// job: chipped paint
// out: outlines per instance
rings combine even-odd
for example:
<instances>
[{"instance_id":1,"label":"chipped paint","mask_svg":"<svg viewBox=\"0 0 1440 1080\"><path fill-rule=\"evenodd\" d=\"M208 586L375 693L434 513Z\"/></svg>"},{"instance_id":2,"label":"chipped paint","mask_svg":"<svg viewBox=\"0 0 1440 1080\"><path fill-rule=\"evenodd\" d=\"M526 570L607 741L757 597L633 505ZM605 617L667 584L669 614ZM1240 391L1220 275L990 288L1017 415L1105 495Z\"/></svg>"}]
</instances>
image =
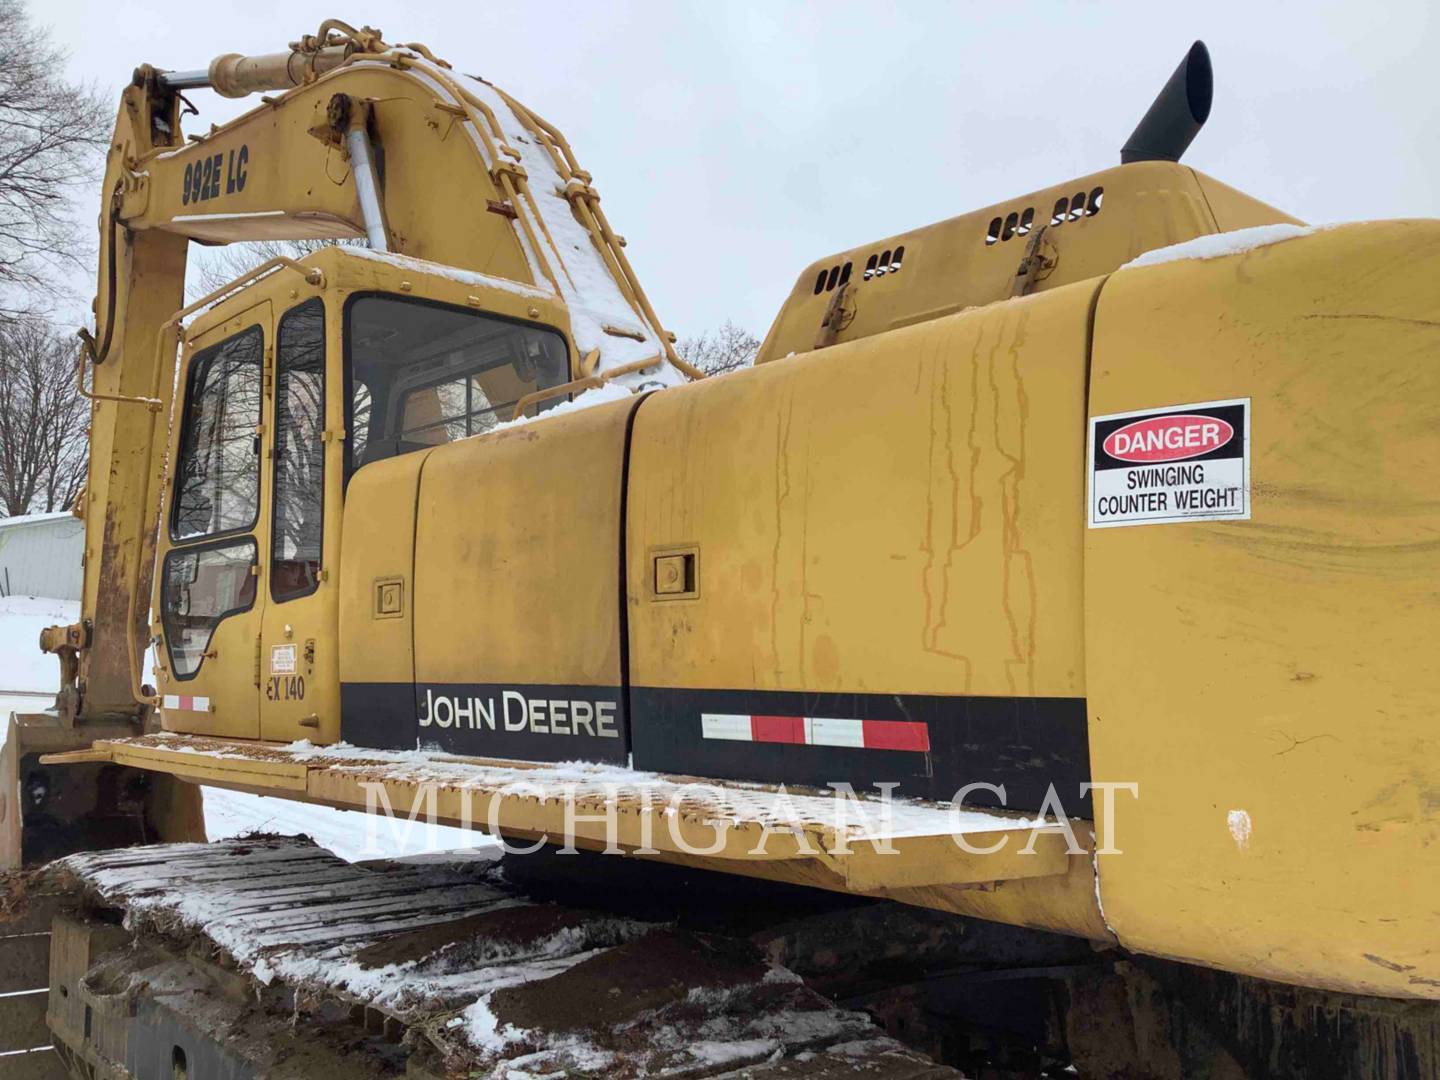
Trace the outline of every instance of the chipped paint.
<instances>
[{"instance_id":1,"label":"chipped paint","mask_svg":"<svg viewBox=\"0 0 1440 1080\"><path fill-rule=\"evenodd\" d=\"M1243 852L1248 850L1252 832L1253 824L1249 813L1242 809L1232 809L1227 814L1227 825L1230 833L1238 849Z\"/></svg>"}]
</instances>

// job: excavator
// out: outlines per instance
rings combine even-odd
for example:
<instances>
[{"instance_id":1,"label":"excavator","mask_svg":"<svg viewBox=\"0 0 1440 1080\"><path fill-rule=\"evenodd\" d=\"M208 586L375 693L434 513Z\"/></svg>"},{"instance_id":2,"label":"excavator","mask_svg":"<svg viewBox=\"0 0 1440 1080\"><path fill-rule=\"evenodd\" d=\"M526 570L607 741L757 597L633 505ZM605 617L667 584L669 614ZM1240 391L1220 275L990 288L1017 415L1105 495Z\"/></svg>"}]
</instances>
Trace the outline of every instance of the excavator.
<instances>
[{"instance_id":1,"label":"excavator","mask_svg":"<svg viewBox=\"0 0 1440 1080\"><path fill-rule=\"evenodd\" d=\"M774 900L802 930L767 928L772 990L796 974L910 1044L875 1057L772 1033L727 1075L977 1075L975 1030L1002 1031L1017 1075L1432 1077L1440 1044L1440 769L1436 756L1440 427L1440 222L1413 219L1315 227L1179 162L1210 113L1213 76L1204 44L1191 48L1110 168L821 258L801 271L749 369L707 379L677 353L573 149L555 126L488 81L461 74L424 46L331 19L278 54L220 56L202 70L138 69L122 96L103 181L94 332L83 332L78 383L92 403L82 618L41 638L62 672L55 709L13 721L2 760L6 865L53 864L84 909L55 918L48 1025L74 1076L361 1075L350 1043L325 1067L293 1025L315 1000L346 1002L361 1033L426 1053L437 1076L542 1057L553 1075L647 1075L613 1039L597 1063L540 1036L578 987L609 987L581 1012L609 1015L632 941L594 939L578 967L459 1006L338 981L345 933L421 947L405 919L482 885L404 868L362 927L285 906L327 880L343 893L362 872L273 838L205 846L199 784L370 813L425 804L432 817L578 855L501 860L562 913L685 881L680 922L718 904L674 978L711 968L716 926ZM190 304L183 294L189 244L348 240L264 263ZM245 1043L212 1003L216 984L260 968L268 992L290 980L287 1023ZM186 135L187 93L203 88L257 105L231 122ZM267 944L284 915L312 926L323 962ZM703 1076L698 1026L665 1068ZM115 1004L124 964L152 973ZM305 1055L255 1064L289 1038Z\"/></svg>"}]
</instances>

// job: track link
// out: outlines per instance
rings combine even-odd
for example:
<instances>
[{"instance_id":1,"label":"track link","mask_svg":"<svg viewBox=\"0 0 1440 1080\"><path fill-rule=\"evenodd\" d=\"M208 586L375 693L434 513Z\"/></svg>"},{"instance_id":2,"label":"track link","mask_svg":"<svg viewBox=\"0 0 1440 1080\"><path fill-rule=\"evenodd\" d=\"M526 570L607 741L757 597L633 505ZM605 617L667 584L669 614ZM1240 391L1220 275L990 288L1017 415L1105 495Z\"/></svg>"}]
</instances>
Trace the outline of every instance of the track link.
<instances>
[{"instance_id":1,"label":"track link","mask_svg":"<svg viewBox=\"0 0 1440 1080\"><path fill-rule=\"evenodd\" d=\"M84 898L88 912L65 931L78 943L65 997L94 997L89 1032L51 1023L73 1057L98 1065L126 1064L133 1072L180 1052L187 1060L232 1059L237 1076L327 1076L316 1060L325 1045L345 1075L496 1076L864 1076L917 1080L959 1075L885 1037L866 1014L838 1007L763 954L747 937L698 931L665 922L529 899L490 862L350 865L304 838L251 837L208 844L161 845L75 855L53 865L47 876L65 894ZM95 1030L98 1015L114 1015L125 1035ZM107 1002L146 999L148 1009L98 1008Z\"/></svg>"}]
</instances>

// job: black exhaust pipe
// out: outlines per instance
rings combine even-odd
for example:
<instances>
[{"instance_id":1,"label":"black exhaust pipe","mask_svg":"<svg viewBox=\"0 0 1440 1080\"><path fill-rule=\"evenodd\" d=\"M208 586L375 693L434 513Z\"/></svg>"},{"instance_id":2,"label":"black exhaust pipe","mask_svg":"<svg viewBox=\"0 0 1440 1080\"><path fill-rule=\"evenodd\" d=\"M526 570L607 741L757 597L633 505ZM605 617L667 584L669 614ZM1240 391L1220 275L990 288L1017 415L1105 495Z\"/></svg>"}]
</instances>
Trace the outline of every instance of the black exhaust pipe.
<instances>
[{"instance_id":1,"label":"black exhaust pipe","mask_svg":"<svg viewBox=\"0 0 1440 1080\"><path fill-rule=\"evenodd\" d=\"M1179 160L1207 120L1211 109L1213 93L1213 73L1208 49L1202 41L1196 41L1156 98L1121 150L1122 163L1156 160L1175 162Z\"/></svg>"}]
</instances>

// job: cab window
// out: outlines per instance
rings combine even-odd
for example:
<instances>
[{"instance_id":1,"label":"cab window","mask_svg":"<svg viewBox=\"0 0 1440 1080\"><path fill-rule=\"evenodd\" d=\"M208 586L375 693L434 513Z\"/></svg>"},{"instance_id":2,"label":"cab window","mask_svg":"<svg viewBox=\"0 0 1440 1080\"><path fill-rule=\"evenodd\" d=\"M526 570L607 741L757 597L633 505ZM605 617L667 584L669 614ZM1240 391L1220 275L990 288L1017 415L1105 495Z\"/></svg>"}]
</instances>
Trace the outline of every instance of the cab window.
<instances>
[{"instance_id":1,"label":"cab window","mask_svg":"<svg viewBox=\"0 0 1440 1080\"><path fill-rule=\"evenodd\" d=\"M284 314L277 330L277 364L275 397L274 502L270 584L272 598L280 603L313 593L318 587L323 535L325 394L324 305L317 297Z\"/></svg>"},{"instance_id":2,"label":"cab window","mask_svg":"<svg viewBox=\"0 0 1440 1080\"><path fill-rule=\"evenodd\" d=\"M256 559L256 545L252 536L217 543L177 549L167 554L162 571L161 606L165 640L174 677L184 680L198 673L216 627L226 616L249 609L254 603L256 590L253 569Z\"/></svg>"},{"instance_id":3,"label":"cab window","mask_svg":"<svg viewBox=\"0 0 1440 1080\"><path fill-rule=\"evenodd\" d=\"M371 295L351 299L346 312L346 344L350 387L349 468L488 431L510 418L519 399L537 390L560 385L570 378L565 338L554 330L421 300Z\"/></svg>"},{"instance_id":4,"label":"cab window","mask_svg":"<svg viewBox=\"0 0 1440 1080\"><path fill-rule=\"evenodd\" d=\"M263 338L260 326L254 326L194 356L189 369L171 524L171 539L180 541L253 527L259 508L259 438L257 430L261 420Z\"/></svg>"}]
</instances>

